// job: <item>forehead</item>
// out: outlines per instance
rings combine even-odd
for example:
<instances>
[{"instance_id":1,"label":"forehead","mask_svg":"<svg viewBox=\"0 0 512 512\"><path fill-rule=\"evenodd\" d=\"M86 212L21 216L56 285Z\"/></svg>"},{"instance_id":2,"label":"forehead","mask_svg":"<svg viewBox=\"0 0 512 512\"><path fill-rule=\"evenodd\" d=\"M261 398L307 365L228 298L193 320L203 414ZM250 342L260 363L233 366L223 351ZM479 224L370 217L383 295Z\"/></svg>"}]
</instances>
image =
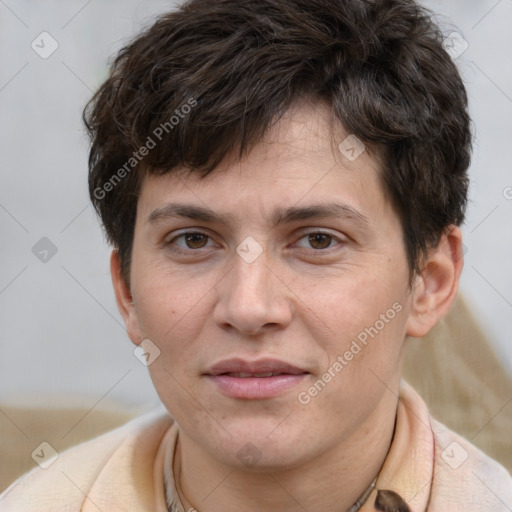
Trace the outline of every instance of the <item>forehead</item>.
<instances>
[{"instance_id":1,"label":"forehead","mask_svg":"<svg viewBox=\"0 0 512 512\"><path fill-rule=\"evenodd\" d=\"M157 216L156 210L178 198L202 207L205 211L212 208L224 211L226 215L239 216L243 213L264 212L275 220L284 207L318 205L323 202L345 204L347 214L351 207L356 217L358 212L363 216L368 206L383 209L385 200L379 177L381 166L378 154L370 153L360 140L349 133L339 124L332 123L329 109L324 105L301 102L294 105L283 116L242 159L228 158L206 177L201 177L198 173L181 169L164 175L147 175L142 184L138 209L145 220Z\"/></svg>"}]
</instances>

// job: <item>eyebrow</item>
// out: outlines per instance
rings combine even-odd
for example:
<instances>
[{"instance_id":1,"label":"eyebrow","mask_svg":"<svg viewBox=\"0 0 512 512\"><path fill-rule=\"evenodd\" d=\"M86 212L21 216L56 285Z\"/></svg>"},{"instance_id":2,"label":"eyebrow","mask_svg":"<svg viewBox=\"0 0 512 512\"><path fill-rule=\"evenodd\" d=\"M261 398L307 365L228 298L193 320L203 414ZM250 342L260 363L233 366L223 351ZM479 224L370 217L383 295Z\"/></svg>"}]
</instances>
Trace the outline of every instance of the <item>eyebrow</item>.
<instances>
[{"instance_id":1,"label":"eyebrow","mask_svg":"<svg viewBox=\"0 0 512 512\"><path fill-rule=\"evenodd\" d=\"M327 204L316 204L303 207L297 207L279 208L272 213L270 224L276 226L301 220L305 220L321 218L347 218L353 220L362 225L369 224L369 219L359 211L348 205L343 203L329 203ZM230 214L226 215L219 215L209 208L179 203L169 203L152 211L147 218L146 223L155 224L165 220L176 218L185 218L202 222L217 223L228 225L233 222L234 216Z\"/></svg>"}]
</instances>

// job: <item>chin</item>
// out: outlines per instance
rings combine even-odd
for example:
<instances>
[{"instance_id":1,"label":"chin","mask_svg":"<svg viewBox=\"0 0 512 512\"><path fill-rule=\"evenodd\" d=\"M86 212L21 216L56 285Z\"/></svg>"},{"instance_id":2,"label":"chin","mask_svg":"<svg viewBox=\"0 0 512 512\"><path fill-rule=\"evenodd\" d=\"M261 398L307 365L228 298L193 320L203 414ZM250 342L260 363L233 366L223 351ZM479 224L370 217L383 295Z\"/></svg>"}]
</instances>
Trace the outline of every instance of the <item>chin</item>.
<instances>
[{"instance_id":1,"label":"chin","mask_svg":"<svg viewBox=\"0 0 512 512\"><path fill-rule=\"evenodd\" d=\"M312 458L311 454L299 453L298 447L304 448L303 439L310 436L302 435L297 425L292 429L274 418L260 419L249 418L225 424L228 434L223 430L219 433L222 437L216 445L220 448L216 456L229 466L234 466L241 470L255 472L263 472L285 470L299 465L305 460Z\"/></svg>"}]
</instances>

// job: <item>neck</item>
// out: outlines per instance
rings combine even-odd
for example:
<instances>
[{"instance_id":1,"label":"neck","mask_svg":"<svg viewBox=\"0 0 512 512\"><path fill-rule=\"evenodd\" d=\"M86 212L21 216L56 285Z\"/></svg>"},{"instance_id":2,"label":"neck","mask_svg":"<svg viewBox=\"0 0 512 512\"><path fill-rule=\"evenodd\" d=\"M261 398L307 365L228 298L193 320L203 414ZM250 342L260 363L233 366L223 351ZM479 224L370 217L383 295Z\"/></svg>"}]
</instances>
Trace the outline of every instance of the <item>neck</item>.
<instances>
[{"instance_id":1,"label":"neck","mask_svg":"<svg viewBox=\"0 0 512 512\"><path fill-rule=\"evenodd\" d=\"M180 430L176 452L175 473L181 501L185 506L185 510L194 509L200 512L237 512L241 510L249 512L262 512L279 510L283 512L302 512L306 510L321 510L325 512L347 512L374 482L384 462L393 437L396 409L396 397L388 392L377 407L362 425L340 444L308 461L299 464L291 469L257 471L253 468L242 471L222 464L210 456Z\"/></svg>"}]
</instances>

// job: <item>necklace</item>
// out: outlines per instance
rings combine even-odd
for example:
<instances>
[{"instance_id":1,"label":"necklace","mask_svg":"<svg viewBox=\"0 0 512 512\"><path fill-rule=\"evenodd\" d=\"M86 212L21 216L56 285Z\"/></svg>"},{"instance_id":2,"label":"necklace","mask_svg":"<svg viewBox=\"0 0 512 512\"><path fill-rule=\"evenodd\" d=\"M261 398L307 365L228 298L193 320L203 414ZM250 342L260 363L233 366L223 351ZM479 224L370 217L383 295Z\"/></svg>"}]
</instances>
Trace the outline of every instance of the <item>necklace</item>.
<instances>
[{"instance_id":1,"label":"necklace","mask_svg":"<svg viewBox=\"0 0 512 512\"><path fill-rule=\"evenodd\" d=\"M348 511L349 512L355 512L359 511L368 498L375 487L377 480L377 476L374 480L366 490L356 502Z\"/></svg>"}]
</instances>

